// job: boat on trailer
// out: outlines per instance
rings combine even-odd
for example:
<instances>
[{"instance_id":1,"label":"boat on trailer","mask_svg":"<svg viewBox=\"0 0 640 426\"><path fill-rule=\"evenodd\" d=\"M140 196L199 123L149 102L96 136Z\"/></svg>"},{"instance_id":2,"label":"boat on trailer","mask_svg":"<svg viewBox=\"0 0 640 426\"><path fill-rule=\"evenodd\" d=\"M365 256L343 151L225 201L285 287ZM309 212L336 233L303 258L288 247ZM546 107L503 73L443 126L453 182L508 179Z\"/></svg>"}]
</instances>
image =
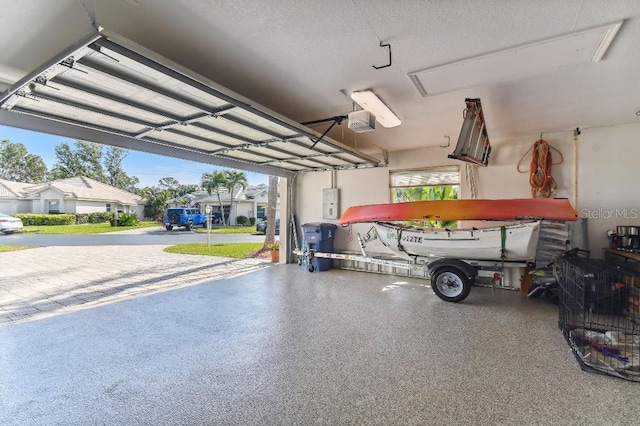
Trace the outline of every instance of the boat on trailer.
<instances>
[{"instance_id":1,"label":"boat on trailer","mask_svg":"<svg viewBox=\"0 0 640 426\"><path fill-rule=\"evenodd\" d=\"M373 240L378 239L401 260L406 262L405 269L410 269L417 265L424 265L431 277L432 287L437 296L446 301L457 302L464 300L469 295L471 284L476 281L480 270L485 270L483 263L493 263L492 271L499 270L495 275L502 281L505 266L522 266L535 260L541 220L562 221L575 221L579 217L567 199L514 199L492 200L458 200L424 201L354 206L347 209L338 222L342 225L367 222L373 223L372 229L363 237L357 234L363 256L334 253L319 253L309 249L295 253L309 261L313 256L358 261L402 268L402 264L395 260L382 260L368 256L364 245ZM507 221L511 224L480 229L443 229L409 226L396 222L413 220L432 220L449 221L472 220Z\"/></svg>"},{"instance_id":2,"label":"boat on trailer","mask_svg":"<svg viewBox=\"0 0 640 426\"><path fill-rule=\"evenodd\" d=\"M530 221L482 229L445 229L405 226L398 224L377 222L373 224L381 243L399 257L407 259L424 258L444 258L474 260L496 260L530 262L535 260L536 248L538 241L540 226L540 221Z\"/></svg>"},{"instance_id":3,"label":"boat on trailer","mask_svg":"<svg viewBox=\"0 0 640 426\"><path fill-rule=\"evenodd\" d=\"M310 249L296 252L300 265L305 259L310 272L314 272L311 259L315 257L355 261L409 270L417 266L423 266L429 273L433 290L438 297L448 302L459 302L465 299L470 292L471 286L477 279L480 271L490 271L502 281L504 266L521 267L534 261L540 228L540 221L527 221L481 229L440 229L415 227L392 223L376 222L365 236L357 235L362 255L317 252ZM393 260L371 257L366 253L365 245L377 239L396 256Z\"/></svg>"}]
</instances>

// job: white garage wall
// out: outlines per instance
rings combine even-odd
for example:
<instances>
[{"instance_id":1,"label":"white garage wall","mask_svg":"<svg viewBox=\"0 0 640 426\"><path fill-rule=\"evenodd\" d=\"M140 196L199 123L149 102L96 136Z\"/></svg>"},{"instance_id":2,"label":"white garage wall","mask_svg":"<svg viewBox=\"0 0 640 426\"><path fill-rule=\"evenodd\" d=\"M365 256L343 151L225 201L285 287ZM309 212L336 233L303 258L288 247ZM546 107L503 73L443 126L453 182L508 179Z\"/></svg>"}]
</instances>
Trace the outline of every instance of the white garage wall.
<instances>
[{"instance_id":1,"label":"white garage wall","mask_svg":"<svg viewBox=\"0 0 640 426\"><path fill-rule=\"evenodd\" d=\"M536 141L540 139L540 135L534 135L529 137L491 141L492 149L489 167L478 167L478 187L479 191L478 198L498 199L503 198L531 198L531 192L529 181L529 172L531 160L531 152L526 153ZM548 142L551 146L561 152L563 159L560 165L561 157L555 150L551 150L553 159L552 174L558 186L554 197L561 198L569 198L573 203L573 132L568 132L559 133L543 134L543 139ZM526 173L519 173L516 166L526 152L519 169Z\"/></svg>"},{"instance_id":2,"label":"white garage wall","mask_svg":"<svg viewBox=\"0 0 640 426\"><path fill-rule=\"evenodd\" d=\"M336 173L336 187L340 189L339 207L341 214L349 207L354 205L384 203L390 202L389 179L389 172L395 170L429 167L460 163L447 158L454 148L447 148L432 147L416 150L400 151L389 153L389 166L376 168L351 170L341 170ZM322 219L322 188L331 188L331 172L314 172L302 174L296 178L296 210L299 224L314 222L337 223L337 220L328 220ZM370 229L371 224L355 224L350 228L338 228L335 244L337 250L359 251L356 233L363 235ZM462 196L467 196L468 190L465 184L464 167L461 167L461 190ZM368 244L366 250L388 252L380 243Z\"/></svg>"},{"instance_id":3,"label":"white garage wall","mask_svg":"<svg viewBox=\"0 0 640 426\"><path fill-rule=\"evenodd\" d=\"M607 246L606 231L618 225L640 225L640 124L628 125L583 130L578 143L578 157L579 161L578 176L578 212L581 217L589 217L589 245L593 255L602 256L601 248Z\"/></svg>"},{"instance_id":4,"label":"white garage wall","mask_svg":"<svg viewBox=\"0 0 640 426\"><path fill-rule=\"evenodd\" d=\"M581 217L589 217L589 237L590 249L595 257L602 257L602 248L606 246L606 230L619 225L640 225L640 185L636 181L640 180L640 124L583 129L577 141L578 157L578 202L576 209ZM349 206L363 204L386 203L390 201L388 175L390 170L427 167L451 164L461 164L461 197L469 197L470 191L467 186L463 163L448 159L447 155L453 152L453 145L447 148L439 147L389 153L389 168L383 168L337 171L336 185L340 190L340 211L344 212ZM541 135L531 135L530 137L492 141L492 151L489 167L478 167L478 198L530 198L529 174L530 154L525 157L521 166L525 173L519 173L516 169L517 162ZM331 187L331 172L303 173L296 178L296 210L299 225L309 222L338 222L322 219L322 189ZM558 186L555 196L567 198L574 204L573 131L543 134L543 139L562 152L564 159L562 164L553 166L552 174ZM353 237L350 241L348 228L339 228L336 239L336 250L360 250L355 237L356 232L365 233L370 228L370 224L359 224L352 227ZM554 163L559 161L559 155L553 150ZM372 250L385 249L372 245Z\"/></svg>"}]
</instances>

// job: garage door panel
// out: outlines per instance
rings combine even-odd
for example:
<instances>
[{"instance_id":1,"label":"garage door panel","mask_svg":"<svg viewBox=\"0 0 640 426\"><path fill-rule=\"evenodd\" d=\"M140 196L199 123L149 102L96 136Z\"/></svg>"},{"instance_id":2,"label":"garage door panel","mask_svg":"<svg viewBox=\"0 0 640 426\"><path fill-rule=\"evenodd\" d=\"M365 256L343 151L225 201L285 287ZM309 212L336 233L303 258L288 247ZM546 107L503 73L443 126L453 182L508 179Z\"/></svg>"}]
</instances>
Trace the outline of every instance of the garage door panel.
<instances>
[{"instance_id":1,"label":"garage door panel","mask_svg":"<svg viewBox=\"0 0 640 426\"><path fill-rule=\"evenodd\" d=\"M201 153L203 162L216 163L212 158L225 159L218 164L235 164L228 159L237 161L238 168L250 163L252 172L262 165L266 173L287 176L294 172L332 168L377 167L379 160L326 137L321 139L317 132L265 108L143 48L115 34L100 30L57 55L50 63L45 64L0 95L0 108L8 112L22 114L66 124L62 126L51 125L59 135L62 130L70 135L86 134L95 142L125 144L128 137L138 139L129 145L139 147L141 142L151 144L145 151L166 153L169 146L173 156L194 160L193 152ZM1 116L6 124L29 128L43 128L43 122L24 119L11 114ZM104 133L122 136L126 139L116 139Z\"/></svg>"}]
</instances>

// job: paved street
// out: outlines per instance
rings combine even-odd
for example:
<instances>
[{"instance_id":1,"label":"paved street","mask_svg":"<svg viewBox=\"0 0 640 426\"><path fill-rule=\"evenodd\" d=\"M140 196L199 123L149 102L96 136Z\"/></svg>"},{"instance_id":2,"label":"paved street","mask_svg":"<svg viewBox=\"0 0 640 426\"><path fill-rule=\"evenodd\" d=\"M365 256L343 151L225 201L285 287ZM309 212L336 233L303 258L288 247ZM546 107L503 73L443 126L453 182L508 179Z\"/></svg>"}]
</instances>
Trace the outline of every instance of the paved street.
<instances>
[{"instance_id":1,"label":"paved street","mask_svg":"<svg viewBox=\"0 0 640 426\"><path fill-rule=\"evenodd\" d=\"M187 243L207 243L207 233L197 233L180 229L172 231L167 231L158 227L110 233L83 235L44 235L28 233L23 233L7 235L0 234L0 244L25 245L48 246L80 246L103 245L169 245ZM247 242L264 242L265 235L239 234L212 234L210 236L212 243Z\"/></svg>"},{"instance_id":2,"label":"paved street","mask_svg":"<svg viewBox=\"0 0 640 426\"><path fill-rule=\"evenodd\" d=\"M206 242L206 234L176 233L165 233L161 236L137 230L138 234L70 235L11 235L0 238L1 244L33 244L47 246L38 248L0 254L0 325L36 319L66 313L167 290L193 285L206 281L233 277L271 266L271 262L260 259L234 259L217 257L171 254L162 251L166 246L180 242ZM227 234L212 236L212 242L229 241L242 242L244 237L250 237L259 242L264 240L264 236ZM37 241L21 237L56 237ZM136 240L138 245L132 245Z\"/></svg>"}]
</instances>

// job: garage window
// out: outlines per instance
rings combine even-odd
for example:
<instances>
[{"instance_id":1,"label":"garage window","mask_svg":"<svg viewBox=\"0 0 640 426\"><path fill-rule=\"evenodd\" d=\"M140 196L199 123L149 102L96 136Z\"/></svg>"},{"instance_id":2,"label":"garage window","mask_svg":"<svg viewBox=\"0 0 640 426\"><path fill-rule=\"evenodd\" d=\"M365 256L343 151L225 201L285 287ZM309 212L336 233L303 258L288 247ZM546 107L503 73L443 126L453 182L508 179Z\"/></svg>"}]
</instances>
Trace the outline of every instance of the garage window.
<instances>
[{"instance_id":1,"label":"garage window","mask_svg":"<svg viewBox=\"0 0 640 426\"><path fill-rule=\"evenodd\" d=\"M393 203L402 202L458 199L460 187L460 170L459 166L441 166L429 168L393 171L390 172L390 182L391 198ZM414 221L410 223L416 225L439 226L450 228L456 226L457 222L447 223L442 223L439 221Z\"/></svg>"}]
</instances>

